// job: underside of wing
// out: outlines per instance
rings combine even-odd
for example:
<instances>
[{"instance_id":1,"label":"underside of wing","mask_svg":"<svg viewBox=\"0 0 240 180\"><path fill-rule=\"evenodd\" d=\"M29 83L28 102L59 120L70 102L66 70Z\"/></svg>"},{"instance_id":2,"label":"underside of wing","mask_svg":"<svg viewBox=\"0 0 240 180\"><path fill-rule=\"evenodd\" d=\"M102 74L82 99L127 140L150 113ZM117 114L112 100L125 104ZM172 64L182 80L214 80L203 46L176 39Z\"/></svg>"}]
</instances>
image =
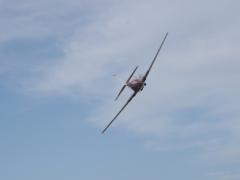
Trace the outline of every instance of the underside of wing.
<instances>
[{"instance_id":1,"label":"underside of wing","mask_svg":"<svg viewBox=\"0 0 240 180\"><path fill-rule=\"evenodd\" d=\"M145 74L143 78L143 82L144 81L146 80L149 73L154 63L155 62L160 51L168 35L168 34L167 32L157 52L149 68Z\"/></svg>"},{"instance_id":2,"label":"underside of wing","mask_svg":"<svg viewBox=\"0 0 240 180\"><path fill-rule=\"evenodd\" d=\"M137 93L138 92L134 92L132 95L125 104L122 108L111 121L104 129L102 132L103 134L105 132L116 119L119 115L125 108L129 103L135 96Z\"/></svg>"}]
</instances>

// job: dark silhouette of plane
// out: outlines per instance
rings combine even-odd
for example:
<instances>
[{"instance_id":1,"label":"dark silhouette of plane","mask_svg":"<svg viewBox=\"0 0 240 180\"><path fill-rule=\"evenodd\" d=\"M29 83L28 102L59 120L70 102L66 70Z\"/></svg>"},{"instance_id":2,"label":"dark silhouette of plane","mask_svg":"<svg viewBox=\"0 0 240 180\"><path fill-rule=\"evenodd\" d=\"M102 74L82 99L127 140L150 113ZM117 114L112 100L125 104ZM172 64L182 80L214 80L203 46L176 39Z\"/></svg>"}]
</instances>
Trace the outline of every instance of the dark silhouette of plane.
<instances>
[{"instance_id":1,"label":"dark silhouette of plane","mask_svg":"<svg viewBox=\"0 0 240 180\"><path fill-rule=\"evenodd\" d=\"M123 86L115 99L115 101L116 101L126 87L132 88L131 89L135 92L132 95L125 104L122 108L110 122L104 129L102 132L103 133L105 132L118 116L124 109L129 103L136 95L138 92L142 91L145 86L146 86L146 82L145 82L148 76L151 69L152 69L153 65L156 60L159 53L168 35L168 33L167 32L155 56L150 66L144 76L140 76L131 80L132 77L136 71L138 67L139 66L137 66L129 77L126 82Z\"/></svg>"}]
</instances>

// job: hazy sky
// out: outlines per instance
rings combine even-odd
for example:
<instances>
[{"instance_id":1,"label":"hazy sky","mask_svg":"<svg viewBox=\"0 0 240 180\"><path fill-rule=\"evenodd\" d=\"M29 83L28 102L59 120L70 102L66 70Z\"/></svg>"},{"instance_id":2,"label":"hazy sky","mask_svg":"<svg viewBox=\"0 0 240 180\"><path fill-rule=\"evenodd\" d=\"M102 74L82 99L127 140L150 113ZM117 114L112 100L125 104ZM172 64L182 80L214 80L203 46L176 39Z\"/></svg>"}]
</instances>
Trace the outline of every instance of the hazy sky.
<instances>
[{"instance_id":1,"label":"hazy sky","mask_svg":"<svg viewBox=\"0 0 240 180\"><path fill-rule=\"evenodd\" d=\"M240 180L240 60L240 10L240 3L236 0L203 0L199 1L187 0L180 1L176 0L77 0L43 0L39 1L27 0L0 0L0 115L0 179L9 180L91 180L95 179L106 180L134 180L158 179L170 180L174 179L187 180ZM170 33L148 79L146 88L133 101L106 133L102 136L101 131L127 100L132 91L127 89L117 102L113 102L122 84L111 76L116 74L123 79L127 78L136 65L140 66L137 73L144 74L152 60L166 32Z\"/></svg>"}]
</instances>

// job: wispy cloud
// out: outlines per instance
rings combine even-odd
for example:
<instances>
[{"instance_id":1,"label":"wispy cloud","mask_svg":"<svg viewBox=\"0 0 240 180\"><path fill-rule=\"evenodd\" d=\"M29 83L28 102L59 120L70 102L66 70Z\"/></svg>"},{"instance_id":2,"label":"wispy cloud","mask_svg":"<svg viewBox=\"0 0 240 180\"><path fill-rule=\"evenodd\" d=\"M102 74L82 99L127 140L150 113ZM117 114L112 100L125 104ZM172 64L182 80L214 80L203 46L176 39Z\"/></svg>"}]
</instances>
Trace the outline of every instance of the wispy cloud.
<instances>
[{"instance_id":1,"label":"wispy cloud","mask_svg":"<svg viewBox=\"0 0 240 180\"><path fill-rule=\"evenodd\" d=\"M54 1L46 7L46 3L23 3L14 17L9 17L11 21L7 21L6 15L0 21L6 25L0 33L0 41L4 42L12 38L23 37L34 37L53 36L60 39L60 44L63 55L55 61L41 64L38 71L33 73L33 78L23 81L28 84L28 89L36 93L61 94L65 96L71 94L77 94L86 99L96 98L101 100L95 112L88 120L103 127L124 102L124 96L113 108L113 95L121 85L116 83L111 76L114 72L125 78L135 65L140 65L140 71L144 73L153 57L166 31L170 32L169 36L156 64L148 79L148 85L121 116L114 126L120 125L141 136L150 136L147 142L147 147L159 149L162 144L168 149L201 148L204 153L210 153L209 157L216 155L220 156L224 154L224 160L234 156L240 162L239 153L240 147L234 143L240 140L238 121L240 115L238 106L240 87L239 82L240 73L239 37L240 24L237 19L239 3L235 1L205 1L193 2L189 0L183 1L133 1L104 1L104 6L91 5L85 1L72 2L65 7L66 3L60 0L60 4ZM78 13L76 7L82 7L82 11ZM97 9L94 13L90 13L92 8ZM13 30L13 23L19 28ZM77 15L72 19L74 12ZM5 6L11 7L11 3ZM57 10L53 9L57 5ZM30 16L24 12L29 12Z\"/></svg>"}]
</instances>

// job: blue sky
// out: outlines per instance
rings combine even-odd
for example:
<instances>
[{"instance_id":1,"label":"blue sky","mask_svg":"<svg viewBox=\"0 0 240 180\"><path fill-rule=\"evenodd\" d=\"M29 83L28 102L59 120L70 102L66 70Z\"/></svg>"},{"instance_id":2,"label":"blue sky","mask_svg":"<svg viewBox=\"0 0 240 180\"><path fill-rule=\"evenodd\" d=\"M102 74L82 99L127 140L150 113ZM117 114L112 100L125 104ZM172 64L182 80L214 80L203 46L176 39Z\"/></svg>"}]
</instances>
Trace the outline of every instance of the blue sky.
<instances>
[{"instance_id":1,"label":"blue sky","mask_svg":"<svg viewBox=\"0 0 240 180\"><path fill-rule=\"evenodd\" d=\"M24 0L20 1L14 0L9 1L3 0L0 4L0 99L0 120L0 178L8 180L56 179L61 180L89 179L120 180L170 179L199 180L240 180L240 113L239 109L240 93L240 60L239 46L240 34L239 9L240 3L234 0L210 1L174 0L166 1L151 0L147 1L127 0L78 1L72 0L67 1L59 0L43 1ZM113 78L112 73L125 79L137 64L140 68L137 73L145 73L162 39L168 30L169 36L149 77L147 87L134 100L104 136L100 132L125 102L132 90L126 90L117 103L113 101L122 83Z\"/></svg>"}]
</instances>

